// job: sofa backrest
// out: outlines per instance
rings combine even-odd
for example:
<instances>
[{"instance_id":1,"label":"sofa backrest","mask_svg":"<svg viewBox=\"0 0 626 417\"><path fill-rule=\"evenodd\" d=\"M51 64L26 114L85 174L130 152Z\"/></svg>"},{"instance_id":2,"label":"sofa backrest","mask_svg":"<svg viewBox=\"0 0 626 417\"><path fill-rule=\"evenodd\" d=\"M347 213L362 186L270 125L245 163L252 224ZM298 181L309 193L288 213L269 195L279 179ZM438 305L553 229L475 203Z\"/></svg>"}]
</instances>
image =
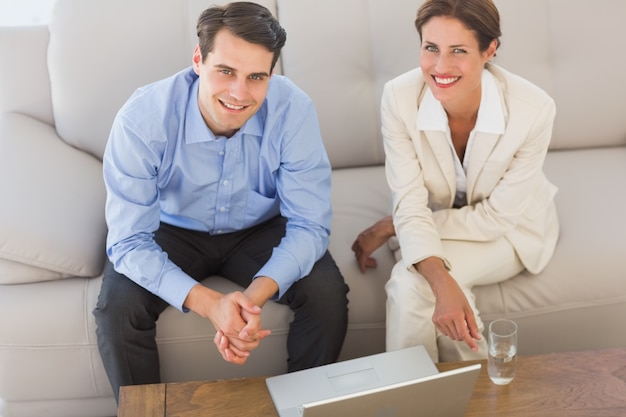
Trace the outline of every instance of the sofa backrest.
<instances>
[{"instance_id":1,"label":"sofa backrest","mask_svg":"<svg viewBox=\"0 0 626 417\"><path fill-rule=\"evenodd\" d=\"M51 19L48 58L54 117L57 130L62 139L74 146L101 158L115 114L136 88L166 77L190 65L194 48L197 42L195 28L198 17L203 10L213 4L226 4L227 0L113 0L57 0L53 7ZM258 0L263 4L276 14L275 2L271 0Z\"/></svg>"},{"instance_id":2,"label":"sofa backrest","mask_svg":"<svg viewBox=\"0 0 626 417\"><path fill-rule=\"evenodd\" d=\"M382 85L385 81L419 65L419 39L413 23L421 0L343 0L339 1L303 0L278 0L279 19L286 25L289 36L283 57L284 71L312 96L317 105L326 145L335 168L350 166L379 164L384 162L379 125L379 104ZM501 14L502 45L494 62L534 82L553 96L558 107L551 149L626 145L626 84L620 81L626 71L626 56L620 52L626 50L626 36L615 36L626 15L626 2L622 0L494 0Z\"/></svg>"},{"instance_id":3,"label":"sofa backrest","mask_svg":"<svg viewBox=\"0 0 626 417\"><path fill-rule=\"evenodd\" d=\"M310 94L316 105L326 146L334 168L383 164L384 160L379 122L379 103L383 84L389 79L418 65L420 41L412 23L421 0L258 0L275 13L287 31L288 36L282 57L282 71ZM222 4L228 1L178 0L57 0L52 16L48 57L54 119L59 134L65 141L98 157L102 155L114 114L137 87L167 76L189 65L196 40L195 24L200 11L212 4ZM626 70L626 36L613 36L626 11L626 2L619 0L495 0L501 13L503 37L495 62L533 81L553 96L558 104L552 149L626 145L626 84L620 81Z\"/></svg>"},{"instance_id":4,"label":"sofa backrest","mask_svg":"<svg viewBox=\"0 0 626 417\"><path fill-rule=\"evenodd\" d=\"M384 82L416 66L418 62L419 42L413 23L418 2L411 0L376 1L360 0L322 1L316 0L279 0L279 19L284 24L288 34L288 39L283 55L283 71L310 95L315 103L321 122L322 134L334 168L382 164L384 160L379 114L380 98Z\"/></svg>"},{"instance_id":5,"label":"sofa backrest","mask_svg":"<svg viewBox=\"0 0 626 417\"><path fill-rule=\"evenodd\" d=\"M561 149L626 145L626 84L620 81L626 72L626 55L620 52L626 50L626 37L621 29L626 15L626 2L622 0L495 0L501 14L503 38L496 62L537 84L547 91L556 100L557 112L551 149Z\"/></svg>"}]
</instances>

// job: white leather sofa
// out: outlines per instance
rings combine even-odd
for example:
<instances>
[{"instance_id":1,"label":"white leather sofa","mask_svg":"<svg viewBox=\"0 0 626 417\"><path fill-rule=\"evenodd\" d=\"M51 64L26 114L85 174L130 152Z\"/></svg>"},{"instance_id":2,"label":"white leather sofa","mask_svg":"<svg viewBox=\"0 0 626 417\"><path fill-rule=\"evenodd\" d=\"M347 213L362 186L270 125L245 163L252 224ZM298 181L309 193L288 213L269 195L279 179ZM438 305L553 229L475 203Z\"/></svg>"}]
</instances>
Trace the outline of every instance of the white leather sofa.
<instances>
[{"instance_id":1,"label":"white leather sofa","mask_svg":"<svg viewBox=\"0 0 626 417\"><path fill-rule=\"evenodd\" d=\"M98 353L92 312L100 286L106 228L103 214L104 192L100 160L114 114L135 88L166 76L190 64L195 38L195 21L201 10L216 1L184 0L58 0L49 27L0 28L0 416L5 417L66 417L113 416L117 409ZM539 276L522 275L501 284L476 288L477 302L486 322L502 316L518 320L520 354L626 346L626 82L626 33L623 22L626 5L622 0L498 0L504 34L496 62L540 85L555 98L558 111L551 150L546 161L547 174L560 190L556 198L563 231L553 260ZM358 232L388 212L390 203L383 167L384 160L378 114L380 94L384 82L417 65L419 40L412 23L419 0L264 0L287 30L288 39L279 68L310 94L316 104L325 141L333 166L333 219L330 249L350 286L350 324L342 355L343 360L384 350L385 316L385 284L394 260L387 246L376 252L379 268L360 274L349 247ZM212 342L213 330L208 322L170 308L159 319L158 332L164 381L177 381L277 374L285 371L285 341L290 314L287 308L270 303L263 311L264 324L274 331L244 367L226 364L218 356ZM218 277L209 277L206 284L226 290L234 286Z\"/></svg>"}]
</instances>

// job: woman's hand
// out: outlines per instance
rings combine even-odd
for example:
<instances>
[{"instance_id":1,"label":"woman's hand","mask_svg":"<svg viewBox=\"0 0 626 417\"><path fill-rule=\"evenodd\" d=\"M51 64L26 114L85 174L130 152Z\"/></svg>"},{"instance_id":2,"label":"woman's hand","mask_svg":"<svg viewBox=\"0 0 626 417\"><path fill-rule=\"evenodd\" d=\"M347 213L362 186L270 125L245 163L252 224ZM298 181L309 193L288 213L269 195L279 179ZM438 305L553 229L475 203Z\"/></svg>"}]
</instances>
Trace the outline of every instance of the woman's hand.
<instances>
[{"instance_id":1,"label":"woman's hand","mask_svg":"<svg viewBox=\"0 0 626 417\"><path fill-rule=\"evenodd\" d=\"M432 289L436 299L435 308L432 319L437 329L443 334L456 341L463 341L474 351L478 350L477 340L482 339L478 328L473 311L465 295L458 284L446 269L441 259L432 257L419 262L416 266L419 272L426 278Z\"/></svg>"},{"instance_id":2,"label":"woman's hand","mask_svg":"<svg viewBox=\"0 0 626 417\"><path fill-rule=\"evenodd\" d=\"M392 218L391 216L386 216L368 228L363 231L358 235L351 248L354 252L361 272L365 272L366 268L375 268L377 265L376 259L370 256L373 252L389 240L395 233Z\"/></svg>"}]
</instances>

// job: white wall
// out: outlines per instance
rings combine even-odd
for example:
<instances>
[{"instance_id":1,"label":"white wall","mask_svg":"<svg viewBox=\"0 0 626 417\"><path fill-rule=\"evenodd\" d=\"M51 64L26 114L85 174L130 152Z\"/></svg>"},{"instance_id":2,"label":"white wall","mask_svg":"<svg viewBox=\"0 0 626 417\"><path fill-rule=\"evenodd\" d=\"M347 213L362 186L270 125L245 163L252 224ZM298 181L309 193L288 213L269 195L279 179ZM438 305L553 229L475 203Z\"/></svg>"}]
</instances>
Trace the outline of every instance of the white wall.
<instances>
[{"instance_id":1,"label":"white wall","mask_svg":"<svg viewBox=\"0 0 626 417\"><path fill-rule=\"evenodd\" d=\"M11 26L32 25L45 24L49 22L51 9L54 0L0 0L0 26Z\"/></svg>"}]
</instances>

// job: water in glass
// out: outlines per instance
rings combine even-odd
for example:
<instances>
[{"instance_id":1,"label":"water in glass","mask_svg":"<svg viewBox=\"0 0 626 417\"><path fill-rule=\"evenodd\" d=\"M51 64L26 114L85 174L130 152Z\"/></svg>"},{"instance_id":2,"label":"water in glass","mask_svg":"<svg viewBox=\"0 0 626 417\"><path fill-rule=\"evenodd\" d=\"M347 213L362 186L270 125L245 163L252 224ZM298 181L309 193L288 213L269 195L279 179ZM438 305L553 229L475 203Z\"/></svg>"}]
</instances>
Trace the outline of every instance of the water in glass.
<instances>
[{"instance_id":1,"label":"water in glass","mask_svg":"<svg viewBox=\"0 0 626 417\"><path fill-rule=\"evenodd\" d=\"M505 385L511 382L515 376L516 364L516 346L504 342L493 344L495 345L489 347L488 364L488 374L493 383L500 385Z\"/></svg>"}]
</instances>

